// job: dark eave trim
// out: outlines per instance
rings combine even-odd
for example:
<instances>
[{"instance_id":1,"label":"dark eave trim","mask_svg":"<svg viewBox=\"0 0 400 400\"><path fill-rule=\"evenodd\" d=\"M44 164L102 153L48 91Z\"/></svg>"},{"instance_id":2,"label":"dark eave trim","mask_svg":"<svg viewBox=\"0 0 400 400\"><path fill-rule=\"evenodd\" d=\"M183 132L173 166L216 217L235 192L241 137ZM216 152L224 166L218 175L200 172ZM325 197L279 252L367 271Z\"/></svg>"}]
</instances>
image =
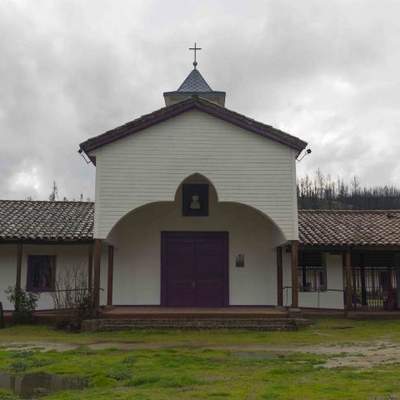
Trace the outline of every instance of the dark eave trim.
<instances>
[{"instance_id":1,"label":"dark eave trim","mask_svg":"<svg viewBox=\"0 0 400 400\"><path fill-rule=\"evenodd\" d=\"M0 239L0 245L21 244L30 244L53 245L73 245L92 244L94 241L94 239L62 239L64 240L58 239L51 240L47 239L17 239Z\"/></svg>"},{"instance_id":2,"label":"dark eave trim","mask_svg":"<svg viewBox=\"0 0 400 400\"><path fill-rule=\"evenodd\" d=\"M370 245L372 244L365 245L347 244L343 245L325 244L305 244L300 242L299 245L301 250L336 251L349 251L347 250L356 251L400 251L400 244L396 245L392 244L384 245Z\"/></svg>"},{"instance_id":3,"label":"dark eave trim","mask_svg":"<svg viewBox=\"0 0 400 400\"><path fill-rule=\"evenodd\" d=\"M163 95L169 95L178 94L192 96L200 96L204 94L206 94L213 95L211 94L220 95L226 95L226 92L222 91L217 91L211 90L213 91L195 91L197 92L191 91L174 91L164 92Z\"/></svg>"},{"instance_id":4,"label":"dark eave trim","mask_svg":"<svg viewBox=\"0 0 400 400\"><path fill-rule=\"evenodd\" d=\"M252 132L290 147L300 152L307 146L307 143L298 138L279 130L251 119L247 117L198 97L194 97L175 104L168 106L149 114L143 116L126 124L89 139L80 144L80 149L90 157L89 153L98 148L135 133L171 118L179 115L184 112L194 109L197 109Z\"/></svg>"}]
</instances>

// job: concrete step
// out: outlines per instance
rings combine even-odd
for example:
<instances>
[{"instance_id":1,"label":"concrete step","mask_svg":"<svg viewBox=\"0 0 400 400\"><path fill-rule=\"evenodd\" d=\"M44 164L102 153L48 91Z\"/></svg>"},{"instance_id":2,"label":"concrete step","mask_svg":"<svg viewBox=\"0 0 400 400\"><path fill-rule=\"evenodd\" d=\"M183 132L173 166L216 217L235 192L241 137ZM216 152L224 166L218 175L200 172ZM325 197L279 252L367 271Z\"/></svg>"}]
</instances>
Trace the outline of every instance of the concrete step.
<instances>
[{"instance_id":1,"label":"concrete step","mask_svg":"<svg viewBox=\"0 0 400 400\"><path fill-rule=\"evenodd\" d=\"M237 319L233 318L228 319L229 318L178 318L174 319L170 318L120 319L95 319L83 321L82 330L87 331L112 331L142 329L244 329L268 331L290 331L297 330L299 327L309 325L310 321L299 318L269 318L265 319L261 318L241 318Z\"/></svg>"}]
</instances>

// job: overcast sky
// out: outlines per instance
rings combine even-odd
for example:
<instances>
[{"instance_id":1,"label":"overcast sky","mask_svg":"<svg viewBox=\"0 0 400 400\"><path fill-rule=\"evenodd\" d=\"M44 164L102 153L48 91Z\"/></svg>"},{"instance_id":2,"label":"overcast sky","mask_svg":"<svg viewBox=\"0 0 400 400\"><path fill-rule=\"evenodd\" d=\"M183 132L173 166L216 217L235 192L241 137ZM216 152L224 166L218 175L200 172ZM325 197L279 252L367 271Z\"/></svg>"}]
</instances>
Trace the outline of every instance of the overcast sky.
<instances>
[{"instance_id":1,"label":"overcast sky","mask_svg":"<svg viewBox=\"0 0 400 400\"><path fill-rule=\"evenodd\" d=\"M192 54L187 50L196 40L203 49L199 55L199 69L213 89L227 91L227 107L289 132L309 142L313 153L298 164L299 175L317 170L347 178L356 174L363 185L400 184L400 0L350 1L279 1L197 1L152 1L52 0L18 1L0 0L0 198L21 199L31 196L35 199L47 199L54 179L59 187L60 197L79 198L80 194L94 198L94 167L86 164L77 152L78 144L84 140L163 106L162 92L176 89L191 70Z\"/></svg>"}]
</instances>

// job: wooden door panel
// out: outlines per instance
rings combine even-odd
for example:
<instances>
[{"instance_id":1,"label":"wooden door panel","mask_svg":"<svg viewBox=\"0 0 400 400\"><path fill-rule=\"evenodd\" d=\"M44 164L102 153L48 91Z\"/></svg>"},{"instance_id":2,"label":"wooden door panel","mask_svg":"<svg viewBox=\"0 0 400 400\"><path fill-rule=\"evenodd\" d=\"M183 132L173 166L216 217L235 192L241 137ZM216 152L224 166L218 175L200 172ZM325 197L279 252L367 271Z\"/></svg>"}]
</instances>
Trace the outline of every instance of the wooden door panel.
<instances>
[{"instance_id":1,"label":"wooden door panel","mask_svg":"<svg viewBox=\"0 0 400 400\"><path fill-rule=\"evenodd\" d=\"M214 238L200 239L196 241L196 305L200 307L220 307L224 306L225 290L225 262L224 241L219 237Z\"/></svg>"},{"instance_id":2,"label":"wooden door panel","mask_svg":"<svg viewBox=\"0 0 400 400\"><path fill-rule=\"evenodd\" d=\"M167 306L192 306L195 302L195 288L193 282L194 282L195 264L195 247L192 240L169 240L167 244L166 256L167 262Z\"/></svg>"},{"instance_id":3,"label":"wooden door panel","mask_svg":"<svg viewBox=\"0 0 400 400\"><path fill-rule=\"evenodd\" d=\"M165 232L162 236L162 280L161 284L162 290L161 296L163 305L176 306L220 307L228 305L228 242L226 233L214 232Z\"/></svg>"}]
</instances>

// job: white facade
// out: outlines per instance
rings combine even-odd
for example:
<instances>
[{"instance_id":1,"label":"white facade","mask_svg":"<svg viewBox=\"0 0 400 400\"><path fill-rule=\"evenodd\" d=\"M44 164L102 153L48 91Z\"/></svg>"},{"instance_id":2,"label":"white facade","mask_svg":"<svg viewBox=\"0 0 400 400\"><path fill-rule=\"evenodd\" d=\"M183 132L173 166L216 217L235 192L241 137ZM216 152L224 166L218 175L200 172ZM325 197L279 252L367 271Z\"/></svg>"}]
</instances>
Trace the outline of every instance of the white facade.
<instances>
[{"instance_id":1,"label":"white facade","mask_svg":"<svg viewBox=\"0 0 400 400\"><path fill-rule=\"evenodd\" d=\"M161 231L220 231L229 233L229 305L264 305L277 303L276 266L276 257L274 244L276 232L272 223L260 213L250 207L232 203L218 203L215 189L211 187L209 217L183 217L181 210L181 189L178 189L175 202L156 203L143 207L127 216L115 227L110 236L110 241L114 246L114 260L113 305L160 305L161 259ZM234 267L237 254L245 254L245 268Z\"/></svg>"},{"instance_id":2,"label":"white facade","mask_svg":"<svg viewBox=\"0 0 400 400\"><path fill-rule=\"evenodd\" d=\"M252 209L232 204L224 205L213 204L210 210L210 220L204 220L198 228L205 230L229 231L229 305L277 305L276 250L268 244L273 233L272 225ZM160 230L194 230L192 218L185 220L181 217L176 218L177 204L159 204L142 208L140 212L131 214L118 224L113 233L113 239L118 241L122 234L129 238L119 242L115 247L113 301L114 305L160 305ZM26 287L27 275L27 255L56 255L56 277L64 276L66 270L77 267L87 271L88 259L88 245L24 245L22 264L22 288ZM326 259L328 292L299 292L299 307L310 308L343 309L343 277L341 256L327 254ZM15 285L16 275L17 245L0 245L0 300L5 310L13 309L4 291L9 287ZM101 304L106 304L107 288L107 256L104 248L101 264ZM283 250L283 287L291 287L290 254ZM45 292L40 294L38 309L45 310L53 308L54 304L50 294ZM245 254L245 268L236 268L234 261L237 253ZM291 306L291 289L284 289L283 294L284 306ZM214 214L218 212L218 218L212 220Z\"/></svg>"},{"instance_id":3,"label":"white facade","mask_svg":"<svg viewBox=\"0 0 400 400\"><path fill-rule=\"evenodd\" d=\"M273 221L281 234L276 245L291 240L298 240L298 232L295 161L297 152L289 147L248 131L198 110L191 110L100 148L92 153L96 158L96 191L95 238L106 239L112 229L120 219L133 210L152 203L173 201L177 188L185 178L195 173L199 173L207 177L217 189L219 202L234 202L249 206L261 212Z\"/></svg>"}]
</instances>

